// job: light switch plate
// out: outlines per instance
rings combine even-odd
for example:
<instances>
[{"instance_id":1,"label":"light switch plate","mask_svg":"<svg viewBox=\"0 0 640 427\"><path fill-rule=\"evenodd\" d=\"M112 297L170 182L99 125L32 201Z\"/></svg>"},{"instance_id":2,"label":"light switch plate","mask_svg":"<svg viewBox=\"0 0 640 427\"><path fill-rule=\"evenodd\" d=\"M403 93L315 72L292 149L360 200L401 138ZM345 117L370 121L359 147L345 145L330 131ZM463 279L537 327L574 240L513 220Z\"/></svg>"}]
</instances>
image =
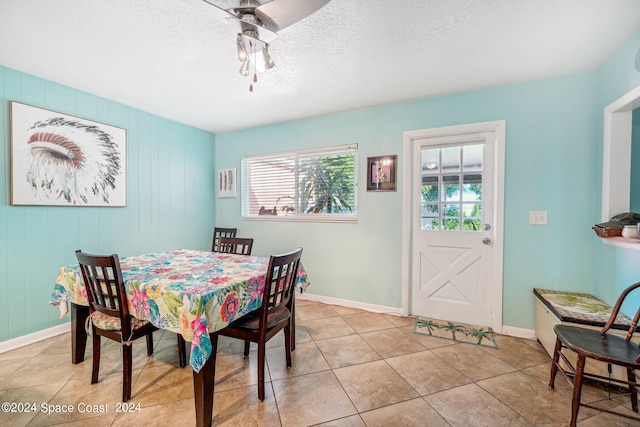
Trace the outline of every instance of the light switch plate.
<instances>
[{"instance_id":1,"label":"light switch plate","mask_svg":"<svg viewBox=\"0 0 640 427\"><path fill-rule=\"evenodd\" d=\"M529 223L533 225L544 225L548 224L548 215L547 211L530 211L530 214Z\"/></svg>"}]
</instances>

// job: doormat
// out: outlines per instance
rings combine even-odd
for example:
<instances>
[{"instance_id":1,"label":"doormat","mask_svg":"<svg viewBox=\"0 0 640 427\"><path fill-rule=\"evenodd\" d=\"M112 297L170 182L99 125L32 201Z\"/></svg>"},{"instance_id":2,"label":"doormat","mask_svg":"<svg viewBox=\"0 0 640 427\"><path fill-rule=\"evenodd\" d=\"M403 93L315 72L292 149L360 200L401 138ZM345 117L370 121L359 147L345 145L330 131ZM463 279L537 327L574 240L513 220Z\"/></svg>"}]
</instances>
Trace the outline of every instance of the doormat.
<instances>
[{"instance_id":1,"label":"doormat","mask_svg":"<svg viewBox=\"0 0 640 427\"><path fill-rule=\"evenodd\" d=\"M472 344L494 348L498 348L492 332L492 328L488 327L482 327L471 325L433 319L417 316L414 328L414 333L421 334L451 340L458 342Z\"/></svg>"}]
</instances>

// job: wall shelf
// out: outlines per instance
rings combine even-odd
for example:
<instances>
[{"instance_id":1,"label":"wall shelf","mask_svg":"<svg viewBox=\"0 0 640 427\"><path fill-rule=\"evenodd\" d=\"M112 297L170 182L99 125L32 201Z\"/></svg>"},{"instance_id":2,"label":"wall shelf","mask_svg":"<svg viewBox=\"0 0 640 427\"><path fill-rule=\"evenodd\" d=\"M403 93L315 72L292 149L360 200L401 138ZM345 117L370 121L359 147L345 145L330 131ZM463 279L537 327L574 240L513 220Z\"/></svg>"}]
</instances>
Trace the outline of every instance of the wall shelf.
<instances>
[{"instance_id":1,"label":"wall shelf","mask_svg":"<svg viewBox=\"0 0 640 427\"><path fill-rule=\"evenodd\" d=\"M604 244L620 247L628 249L640 251L640 239L630 239L622 237L608 237L606 238L600 238Z\"/></svg>"}]
</instances>

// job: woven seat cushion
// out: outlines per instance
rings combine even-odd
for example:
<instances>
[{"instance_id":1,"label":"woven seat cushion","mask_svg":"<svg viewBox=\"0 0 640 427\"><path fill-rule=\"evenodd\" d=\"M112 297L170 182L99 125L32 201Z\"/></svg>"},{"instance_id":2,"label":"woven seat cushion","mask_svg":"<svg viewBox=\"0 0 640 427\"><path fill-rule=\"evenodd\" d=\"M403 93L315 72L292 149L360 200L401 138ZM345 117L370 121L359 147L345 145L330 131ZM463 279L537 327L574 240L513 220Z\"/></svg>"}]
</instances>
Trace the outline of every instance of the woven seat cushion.
<instances>
[{"instance_id":1,"label":"woven seat cushion","mask_svg":"<svg viewBox=\"0 0 640 427\"><path fill-rule=\"evenodd\" d=\"M244 316L231 324L234 327L249 330L257 331L259 328L259 310L257 310ZM290 310L286 306L282 305L270 312L267 318L267 328L269 329L290 316Z\"/></svg>"},{"instance_id":2,"label":"woven seat cushion","mask_svg":"<svg viewBox=\"0 0 640 427\"><path fill-rule=\"evenodd\" d=\"M100 329L107 330L117 331L121 330L121 323L120 318L108 315L98 311L93 311L90 315L91 320L95 326ZM148 323L148 321L142 320L132 317L131 318L131 326L133 330L138 329Z\"/></svg>"}]
</instances>

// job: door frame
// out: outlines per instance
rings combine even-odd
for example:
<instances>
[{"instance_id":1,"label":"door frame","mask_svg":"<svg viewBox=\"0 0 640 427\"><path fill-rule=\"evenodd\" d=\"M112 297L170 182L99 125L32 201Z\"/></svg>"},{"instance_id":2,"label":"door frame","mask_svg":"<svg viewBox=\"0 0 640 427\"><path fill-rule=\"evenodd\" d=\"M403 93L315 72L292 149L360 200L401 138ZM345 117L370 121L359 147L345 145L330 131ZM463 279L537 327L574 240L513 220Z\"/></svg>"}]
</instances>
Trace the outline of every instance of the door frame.
<instances>
[{"instance_id":1,"label":"door frame","mask_svg":"<svg viewBox=\"0 0 640 427\"><path fill-rule=\"evenodd\" d=\"M413 199L413 149L417 139L483 132L493 132L495 136L494 159L494 200L492 226L494 231L493 240L494 253L491 269L494 285L492 291L492 323L491 327L498 333L502 333L503 327L502 321L503 281L503 268L504 244L503 240L504 222L504 193L506 120L492 121L408 131L403 132L403 154L404 160L402 204L403 208L402 241L402 316L410 315L411 300L412 242L413 229L412 225Z\"/></svg>"}]
</instances>

